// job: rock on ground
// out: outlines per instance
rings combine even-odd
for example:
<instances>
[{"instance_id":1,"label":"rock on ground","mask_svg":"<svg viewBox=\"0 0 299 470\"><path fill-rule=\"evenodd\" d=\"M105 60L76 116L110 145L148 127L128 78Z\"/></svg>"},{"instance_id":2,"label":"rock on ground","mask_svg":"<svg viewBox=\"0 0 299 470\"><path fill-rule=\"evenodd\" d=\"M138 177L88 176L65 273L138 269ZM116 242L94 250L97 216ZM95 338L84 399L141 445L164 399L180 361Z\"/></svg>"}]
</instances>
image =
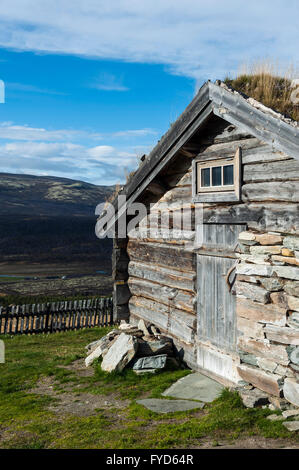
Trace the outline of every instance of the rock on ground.
<instances>
[{"instance_id":1,"label":"rock on ground","mask_svg":"<svg viewBox=\"0 0 299 470\"><path fill-rule=\"evenodd\" d=\"M117 337L114 343L110 348L105 356L101 365L102 370L109 372L116 371L122 371L125 367L133 358L137 350L138 344L137 340L134 336L123 333Z\"/></svg>"},{"instance_id":2,"label":"rock on ground","mask_svg":"<svg viewBox=\"0 0 299 470\"><path fill-rule=\"evenodd\" d=\"M169 388L161 395L168 396L176 398L191 399L198 400L204 402L212 402L219 396L221 392L224 388L222 385L206 376L199 373L193 373L180 379Z\"/></svg>"},{"instance_id":3,"label":"rock on ground","mask_svg":"<svg viewBox=\"0 0 299 470\"><path fill-rule=\"evenodd\" d=\"M140 358L135 361L133 365L133 370L155 369L161 369L165 367L167 359L167 355L165 354L166 355L153 356Z\"/></svg>"},{"instance_id":4,"label":"rock on ground","mask_svg":"<svg viewBox=\"0 0 299 470\"><path fill-rule=\"evenodd\" d=\"M263 405L269 403L269 399L268 395L264 392L256 388L249 390L241 388L236 388L239 393L241 397L243 404L248 408L252 408Z\"/></svg>"},{"instance_id":5,"label":"rock on ground","mask_svg":"<svg viewBox=\"0 0 299 470\"><path fill-rule=\"evenodd\" d=\"M88 350L92 351L90 353L85 360L85 364L87 368L93 361L98 358L102 355L104 355L112 345L115 340L116 336L120 333L116 330L113 330L99 340L96 341L87 346L91 348Z\"/></svg>"},{"instance_id":6,"label":"rock on ground","mask_svg":"<svg viewBox=\"0 0 299 470\"><path fill-rule=\"evenodd\" d=\"M150 336L150 333L143 319L141 319L138 323L138 329L142 331L145 336Z\"/></svg>"},{"instance_id":7,"label":"rock on ground","mask_svg":"<svg viewBox=\"0 0 299 470\"><path fill-rule=\"evenodd\" d=\"M265 418L271 421L279 421L285 419L284 417L280 415L273 414L266 417L268 418Z\"/></svg>"},{"instance_id":8,"label":"rock on ground","mask_svg":"<svg viewBox=\"0 0 299 470\"><path fill-rule=\"evenodd\" d=\"M283 390L284 396L288 401L294 405L299 407L299 383L297 383L295 379L286 378L284 382L284 385Z\"/></svg>"},{"instance_id":9,"label":"rock on ground","mask_svg":"<svg viewBox=\"0 0 299 470\"><path fill-rule=\"evenodd\" d=\"M282 423L289 431L298 431L299 429L299 421L290 421Z\"/></svg>"},{"instance_id":10,"label":"rock on ground","mask_svg":"<svg viewBox=\"0 0 299 470\"><path fill-rule=\"evenodd\" d=\"M185 411L198 408L203 408L205 404L200 402L191 401L185 400L178 400L156 399L142 399L137 401L137 403L143 405L148 409L157 413L168 413L172 412Z\"/></svg>"},{"instance_id":11,"label":"rock on ground","mask_svg":"<svg viewBox=\"0 0 299 470\"><path fill-rule=\"evenodd\" d=\"M169 338L162 338L164 339L154 341L150 341L146 342L141 339L139 342L138 353L138 355L143 356L150 356L164 354L173 354L173 344L171 339Z\"/></svg>"},{"instance_id":12,"label":"rock on ground","mask_svg":"<svg viewBox=\"0 0 299 470\"><path fill-rule=\"evenodd\" d=\"M286 410L282 412L282 414L284 417L285 418L291 417L299 415L299 409L295 410L296 409L289 409L291 410Z\"/></svg>"}]
</instances>

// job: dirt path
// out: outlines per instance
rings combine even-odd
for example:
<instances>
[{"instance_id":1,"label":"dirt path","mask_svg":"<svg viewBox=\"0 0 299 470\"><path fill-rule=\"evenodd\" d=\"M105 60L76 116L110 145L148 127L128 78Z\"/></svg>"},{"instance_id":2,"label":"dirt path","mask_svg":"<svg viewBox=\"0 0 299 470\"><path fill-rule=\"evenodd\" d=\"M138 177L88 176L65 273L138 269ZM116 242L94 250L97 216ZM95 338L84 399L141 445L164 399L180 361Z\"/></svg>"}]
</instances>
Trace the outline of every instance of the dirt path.
<instances>
[{"instance_id":1,"label":"dirt path","mask_svg":"<svg viewBox=\"0 0 299 470\"><path fill-rule=\"evenodd\" d=\"M48 406L48 410L53 412L61 417L66 414L69 414L81 417L96 415L99 411L103 412L113 426L118 427L122 426L126 416L120 412L130 404L130 400L120 400L118 395L111 393L107 396L100 395L85 392L81 389L86 387L86 384L82 383L76 385L68 383L64 384L57 383L52 377L46 377L37 382L37 386L27 392L51 397L56 400ZM200 438L197 443L188 447L191 449L251 449L298 449L294 442L287 439L280 439L264 438L260 436L253 436L249 437L240 437L236 440L208 438ZM86 377L91 376L95 373L92 368L86 368L83 359L80 359L67 366L60 366L73 372L79 377ZM152 429L156 426L157 422L153 419L146 427ZM170 418L171 423L175 424L183 421L178 418ZM200 410L198 414L205 414L206 410Z\"/></svg>"},{"instance_id":2,"label":"dirt path","mask_svg":"<svg viewBox=\"0 0 299 470\"><path fill-rule=\"evenodd\" d=\"M116 398L116 395L110 393L109 397L85 392L80 390L81 388L85 388L86 384L83 383L75 385L71 384L59 384L51 377L43 377L33 389L29 390L29 393L48 396L55 398L55 402L48 406L48 410L60 414L68 413L82 417L87 416L96 415L99 410L120 409L126 408L130 402L129 400L120 400ZM94 372L92 368L86 368L82 359L80 359L67 366L63 366L63 368L74 371L79 377L83 377L92 376Z\"/></svg>"}]
</instances>

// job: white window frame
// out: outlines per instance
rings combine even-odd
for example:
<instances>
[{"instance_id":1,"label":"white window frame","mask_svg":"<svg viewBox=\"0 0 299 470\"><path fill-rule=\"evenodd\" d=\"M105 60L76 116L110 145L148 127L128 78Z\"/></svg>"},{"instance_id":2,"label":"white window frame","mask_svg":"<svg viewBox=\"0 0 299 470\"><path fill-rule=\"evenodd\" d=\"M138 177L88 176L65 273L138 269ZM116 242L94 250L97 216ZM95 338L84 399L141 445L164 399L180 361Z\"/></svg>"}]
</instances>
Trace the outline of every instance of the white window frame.
<instances>
[{"instance_id":1,"label":"white window frame","mask_svg":"<svg viewBox=\"0 0 299 470\"><path fill-rule=\"evenodd\" d=\"M235 171L234 164L234 158L230 159L223 159L215 161L202 163L203 162L197 162L196 166L197 172L196 179L197 177L197 193L206 192L227 191L231 191L235 189L235 184L230 185L226 185L222 184L217 186L201 186L201 177L202 169L210 168L210 182L212 182L212 168L221 167L221 178L223 183L223 168L226 166L233 166L233 170Z\"/></svg>"},{"instance_id":2,"label":"white window frame","mask_svg":"<svg viewBox=\"0 0 299 470\"><path fill-rule=\"evenodd\" d=\"M193 202L229 202L240 201L241 197L241 148L239 147L234 155L229 155L225 157L214 158L208 161L203 154L199 154L192 162L192 196ZM201 170L205 168L210 168L210 183L212 183L212 167L221 167L222 177L222 184L223 182L223 166L233 165L234 179L234 184L232 185L208 186L208 187L201 186Z\"/></svg>"}]
</instances>

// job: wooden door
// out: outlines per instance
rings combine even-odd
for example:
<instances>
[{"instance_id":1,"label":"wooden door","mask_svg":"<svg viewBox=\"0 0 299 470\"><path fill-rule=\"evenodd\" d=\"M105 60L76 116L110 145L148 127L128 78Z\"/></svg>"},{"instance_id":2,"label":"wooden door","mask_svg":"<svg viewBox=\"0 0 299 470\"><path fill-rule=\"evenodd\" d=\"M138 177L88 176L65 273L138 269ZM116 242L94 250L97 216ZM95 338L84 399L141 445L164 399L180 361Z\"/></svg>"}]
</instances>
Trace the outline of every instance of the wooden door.
<instances>
[{"instance_id":1,"label":"wooden door","mask_svg":"<svg viewBox=\"0 0 299 470\"><path fill-rule=\"evenodd\" d=\"M230 270L236 262L235 251L238 240L238 235L241 231L246 230L246 225L222 224L224 225L212 224L205 224L203 234L203 244L202 248L197 255L197 298L198 328L198 340L207 343L211 343L224 352L231 352L236 350L237 335L235 305L236 301L233 289L230 291L230 285L233 281L234 273L228 276Z\"/></svg>"}]
</instances>

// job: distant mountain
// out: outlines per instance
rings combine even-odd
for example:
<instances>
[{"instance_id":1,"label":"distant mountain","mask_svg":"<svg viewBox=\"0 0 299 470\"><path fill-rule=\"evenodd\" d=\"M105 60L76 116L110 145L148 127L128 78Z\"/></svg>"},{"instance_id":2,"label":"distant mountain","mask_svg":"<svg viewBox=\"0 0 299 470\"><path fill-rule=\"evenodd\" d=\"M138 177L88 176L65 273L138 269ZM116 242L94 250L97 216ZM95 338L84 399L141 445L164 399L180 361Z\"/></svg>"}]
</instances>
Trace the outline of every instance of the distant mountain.
<instances>
[{"instance_id":1,"label":"distant mountain","mask_svg":"<svg viewBox=\"0 0 299 470\"><path fill-rule=\"evenodd\" d=\"M74 215L94 215L94 211L97 204L106 200L113 191L115 186L99 186L80 181L64 178L44 176L40 176L0 173L0 215L41 215L45 216Z\"/></svg>"},{"instance_id":2,"label":"distant mountain","mask_svg":"<svg viewBox=\"0 0 299 470\"><path fill-rule=\"evenodd\" d=\"M0 262L9 263L56 263L60 264L71 263L94 265L99 269L110 270L112 243L111 239L99 240L95 234L95 209L96 205L106 200L114 190L114 186L100 186L64 178L0 173Z\"/></svg>"}]
</instances>

